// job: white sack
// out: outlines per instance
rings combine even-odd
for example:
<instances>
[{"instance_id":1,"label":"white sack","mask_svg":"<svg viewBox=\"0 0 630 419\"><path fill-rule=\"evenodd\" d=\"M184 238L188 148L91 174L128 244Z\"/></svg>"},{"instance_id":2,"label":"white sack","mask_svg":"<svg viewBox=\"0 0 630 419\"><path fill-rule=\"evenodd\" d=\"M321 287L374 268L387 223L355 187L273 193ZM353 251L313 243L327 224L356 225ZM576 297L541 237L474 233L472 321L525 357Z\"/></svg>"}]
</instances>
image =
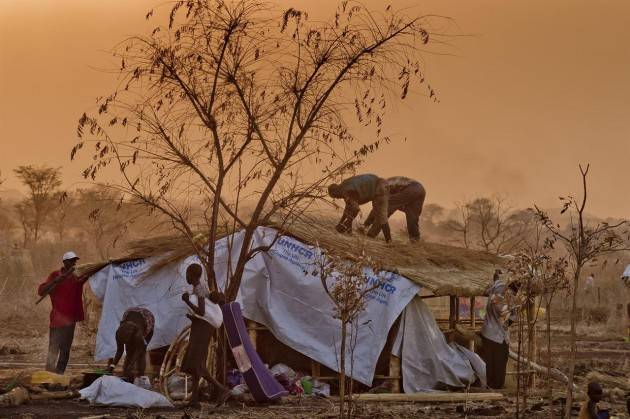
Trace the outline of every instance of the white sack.
<instances>
[{"instance_id":1,"label":"white sack","mask_svg":"<svg viewBox=\"0 0 630 419\"><path fill-rule=\"evenodd\" d=\"M205 302L205 306L204 307L205 311L203 316L200 316L193 312L193 310L189 308L189 313L194 316L201 318L210 324L215 328L219 328L223 322L223 317L221 309L218 305L212 302L208 298L204 298ZM189 300L193 305L198 306L198 299L196 295L192 294L189 298Z\"/></svg>"},{"instance_id":2,"label":"white sack","mask_svg":"<svg viewBox=\"0 0 630 419\"><path fill-rule=\"evenodd\" d=\"M128 383L117 377L109 376L103 376L94 381L90 386L78 391L81 395L81 399L87 399L91 404L121 407L132 407L145 409L159 407L173 407L166 397L159 393L144 389L132 384Z\"/></svg>"}]
</instances>

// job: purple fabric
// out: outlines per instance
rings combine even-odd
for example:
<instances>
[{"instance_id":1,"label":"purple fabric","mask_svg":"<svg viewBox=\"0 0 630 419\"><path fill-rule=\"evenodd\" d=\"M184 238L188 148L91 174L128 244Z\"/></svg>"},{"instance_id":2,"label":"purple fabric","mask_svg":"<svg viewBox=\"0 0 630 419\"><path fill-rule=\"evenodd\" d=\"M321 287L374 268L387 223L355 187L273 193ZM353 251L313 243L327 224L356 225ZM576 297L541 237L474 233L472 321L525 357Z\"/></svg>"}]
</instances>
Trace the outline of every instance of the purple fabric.
<instances>
[{"instance_id":1,"label":"purple fabric","mask_svg":"<svg viewBox=\"0 0 630 419\"><path fill-rule=\"evenodd\" d=\"M250 340L242 314L240 306L237 302L232 302L222 306L223 318L229 344L241 372L248 387L254 398L258 402L267 402L275 400L288 394L282 385L277 381L266 367L255 350Z\"/></svg>"}]
</instances>

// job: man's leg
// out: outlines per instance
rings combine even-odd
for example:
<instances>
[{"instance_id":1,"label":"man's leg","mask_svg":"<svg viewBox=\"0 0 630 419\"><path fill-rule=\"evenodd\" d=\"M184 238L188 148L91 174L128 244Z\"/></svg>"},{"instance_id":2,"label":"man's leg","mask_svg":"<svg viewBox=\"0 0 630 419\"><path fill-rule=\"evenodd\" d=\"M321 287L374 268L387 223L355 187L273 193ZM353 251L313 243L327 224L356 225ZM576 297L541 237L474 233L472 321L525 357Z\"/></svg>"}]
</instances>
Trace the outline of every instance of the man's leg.
<instances>
[{"instance_id":1,"label":"man's leg","mask_svg":"<svg viewBox=\"0 0 630 419\"><path fill-rule=\"evenodd\" d=\"M49 342L47 359L46 366L46 370L52 372L56 372L56 366L59 355L59 328L49 328Z\"/></svg>"},{"instance_id":2,"label":"man's leg","mask_svg":"<svg viewBox=\"0 0 630 419\"><path fill-rule=\"evenodd\" d=\"M138 376L143 376L145 375L146 367L146 347L144 347L138 350L139 352L137 360L137 364Z\"/></svg>"},{"instance_id":3,"label":"man's leg","mask_svg":"<svg viewBox=\"0 0 630 419\"><path fill-rule=\"evenodd\" d=\"M204 369L202 377L210 384L212 384L215 390L215 394L217 394L216 399L216 405L219 406L223 405L229 398L231 394L230 390L217 381L210 373L207 369Z\"/></svg>"},{"instance_id":4,"label":"man's leg","mask_svg":"<svg viewBox=\"0 0 630 419\"><path fill-rule=\"evenodd\" d=\"M374 214L374 221L367 234L370 237L376 237L382 228L387 227L388 214L389 206L388 208L389 195L386 181L382 180L378 186L376 195L372 202L372 210ZM391 238L388 227L384 232L386 236L386 240L390 242Z\"/></svg>"},{"instance_id":5,"label":"man's leg","mask_svg":"<svg viewBox=\"0 0 630 419\"><path fill-rule=\"evenodd\" d=\"M419 227L419 219L422 212L425 196L425 191L420 183L414 182L402 189L401 191L394 195L390 195L389 204L390 208L398 209L404 211L406 216L407 228L410 240L415 241L419 240L420 236Z\"/></svg>"},{"instance_id":6,"label":"man's leg","mask_svg":"<svg viewBox=\"0 0 630 419\"><path fill-rule=\"evenodd\" d=\"M199 406L199 383L200 379L199 375L193 374L192 377L192 384L190 405L193 407Z\"/></svg>"},{"instance_id":7,"label":"man's leg","mask_svg":"<svg viewBox=\"0 0 630 419\"><path fill-rule=\"evenodd\" d=\"M486 364L486 379L488 387L493 389L500 388L499 385L497 366L497 356L498 356L496 348L498 344L482 336L482 358Z\"/></svg>"},{"instance_id":8,"label":"man's leg","mask_svg":"<svg viewBox=\"0 0 630 419\"><path fill-rule=\"evenodd\" d=\"M496 376L497 382L497 387L495 387L499 389L505 387L506 369L509 353L509 345L505 342L497 346L497 360L496 364L497 372Z\"/></svg>"},{"instance_id":9,"label":"man's leg","mask_svg":"<svg viewBox=\"0 0 630 419\"><path fill-rule=\"evenodd\" d=\"M57 363L56 370L58 374L63 374L65 371L69 360L71 348L74 336L75 328L75 322L69 326L63 327L61 331L61 336L59 347L59 357Z\"/></svg>"}]
</instances>

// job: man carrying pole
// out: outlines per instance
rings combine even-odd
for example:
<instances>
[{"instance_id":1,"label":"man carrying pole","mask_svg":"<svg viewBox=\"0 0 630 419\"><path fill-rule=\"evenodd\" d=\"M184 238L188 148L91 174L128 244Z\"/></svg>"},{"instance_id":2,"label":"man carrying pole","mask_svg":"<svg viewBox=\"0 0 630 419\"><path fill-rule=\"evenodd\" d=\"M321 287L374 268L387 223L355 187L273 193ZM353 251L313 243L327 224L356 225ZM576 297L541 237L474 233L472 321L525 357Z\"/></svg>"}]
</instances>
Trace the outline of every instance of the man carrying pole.
<instances>
[{"instance_id":1,"label":"man carrying pole","mask_svg":"<svg viewBox=\"0 0 630 419\"><path fill-rule=\"evenodd\" d=\"M49 295L51 300L52 308L50 315L49 344L46 369L57 374L63 374L68 364L71 347L73 341L76 323L84 320L82 293L84 283L86 278L78 278L74 272L76 263L79 258L74 252L70 251L62 255L63 267L59 270L52 272L44 283L40 284L38 288L38 294L41 298L38 302Z\"/></svg>"}]
</instances>

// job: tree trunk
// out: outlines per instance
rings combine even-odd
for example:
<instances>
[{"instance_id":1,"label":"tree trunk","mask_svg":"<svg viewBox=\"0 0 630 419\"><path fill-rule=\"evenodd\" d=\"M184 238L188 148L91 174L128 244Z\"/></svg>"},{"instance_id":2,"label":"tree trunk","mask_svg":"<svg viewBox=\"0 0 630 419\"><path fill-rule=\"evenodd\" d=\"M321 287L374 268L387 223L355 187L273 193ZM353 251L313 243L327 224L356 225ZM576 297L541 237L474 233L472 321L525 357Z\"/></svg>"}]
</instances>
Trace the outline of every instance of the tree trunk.
<instances>
[{"instance_id":1,"label":"tree trunk","mask_svg":"<svg viewBox=\"0 0 630 419\"><path fill-rule=\"evenodd\" d=\"M565 419L571 419L571 411L573 400L573 385L575 369L576 347L576 335L577 313L577 300L579 279L582 267L578 266L574 274L572 303L570 319L571 320L570 339L570 348L569 373L567 387L567 399L565 409Z\"/></svg>"},{"instance_id":2,"label":"tree trunk","mask_svg":"<svg viewBox=\"0 0 630 419\"><path fill-rule=\"evenodd\" d=\"M517 377L516 400L516 419L520 418L520 395L522 382L521 377L521 362L517 362ZM518 335L517 342L518 340L517 349L517 358L519 359L521 358L521 354L523 330L523 325L522 312L523 311L519 310L518 319Z\"/></svg>"},{"instance_id":3,"label":"tree trunk","mask_svg":"<svg viewBox=\"0 0 630 419\"><path fill-rule=\"evenodd\" d=\"M546 316L547 348L547 367L550 369L552 366L551 339L551 304L553 296L554 295L550 295L547 301L546 308ZM553 394L553 382L550 376L547 377L548 382L549 412L549 418L554 419Z\"/></svg>"},{"instance_id":4,"label":"tree trunk","mask_svg":"<svg viewBox=\"0 0 630 419\"><path fill-rule=\"evenodd\" d=\"M346 336L347 335L345 319L342 319L341 343L340 346L340 361L339 384L339 392L340 406L339 417L344 419L345 415L345 383L346 379L345 372L345 358Z\"/></svg>"}]
</instances>

